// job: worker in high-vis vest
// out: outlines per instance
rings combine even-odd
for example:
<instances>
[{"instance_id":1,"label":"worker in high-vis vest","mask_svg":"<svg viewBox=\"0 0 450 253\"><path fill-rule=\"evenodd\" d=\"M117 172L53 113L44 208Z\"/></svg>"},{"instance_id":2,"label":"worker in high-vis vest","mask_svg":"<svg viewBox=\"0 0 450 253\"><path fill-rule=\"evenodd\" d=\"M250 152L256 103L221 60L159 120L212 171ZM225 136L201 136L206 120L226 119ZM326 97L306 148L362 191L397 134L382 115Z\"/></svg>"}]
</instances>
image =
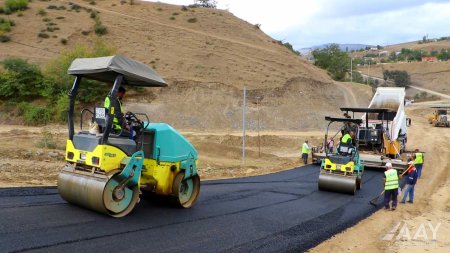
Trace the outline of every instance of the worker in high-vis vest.
<instances>
[{"instance_id":1,"label":"worker in high-vis vest","mask_svg":"<svg viewBox=\"0 0 450 253\"><path fill-rule=\"evenodd\" d=\"M353 139L355 138L355 134L354 131L349 131L351 132L344 134L346 135L343 135L341 139L341 143L352 144L353 144Z\"/></svg>"},{"instance_id":2,"label":"worker in high-vis vest","mask_svg":"<svg viewBox=\"0 0 450 253\"><path fill-rule=\"evenodd\" d=\"M384 198L384 204L385 210L395 210L397 206L397 202L399 183L399 178L397 170L393 168L391 163L386 163L385 168L387 169L384 173L384 191L385 189ZM392 202L392 208L390 205L391 200Z\"/></svg>"},{"instance_id":3,"label":"worker in high-vis vest","mask_svg":"<svg viewBox=\"0 0 450 253\"><path fill-rule=\"evenodd\" d=\"M310 148L308 144L308 140L306 140L304 144L302 146L302 156L301 156L304 163L306 166L308 159L308 155L310 151Z\"/></svg>"},{"instance_id":4,"label":"worker in high-vis vest","mask_svg":"<svg viewBox=\"0 0 450 253\"><path fill-rule=\"evenodd\" d=\"M122 103L123 95L124 97L126 91L124 87L119 87L117 94L117 99L114 104L108 96L105 98L104 107L108 109L114 116L112 126L112 131L115 133L119 133L122 131L123 123L124 112L122 107Z\"/></svg>"},{"instance_id":5,"label":"worker in high-vis vest","mask_svg":"<svg viewBox=\"0 0 450 253\"><path fill-rule=\"evenodd\" d=\"M419 149L416 149L415 151L416 153L414 155L414 166L416 167L418 175L418 179L419 177L420 179L423 166L424 161L424 157L423 153L419 152Z\"/></svg>"}]
</instances>

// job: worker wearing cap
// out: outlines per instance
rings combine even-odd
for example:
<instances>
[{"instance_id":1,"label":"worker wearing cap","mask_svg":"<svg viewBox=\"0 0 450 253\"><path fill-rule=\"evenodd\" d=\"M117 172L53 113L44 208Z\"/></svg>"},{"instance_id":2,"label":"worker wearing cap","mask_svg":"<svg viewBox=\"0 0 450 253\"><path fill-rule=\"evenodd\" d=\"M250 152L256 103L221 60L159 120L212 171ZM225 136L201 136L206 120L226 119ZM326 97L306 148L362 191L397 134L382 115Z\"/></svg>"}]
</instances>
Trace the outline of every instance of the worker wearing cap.
<instances>
[{"instance_id":1,"label":"worker wearing cap","mask_svg":"<svg viewBox=\"0 0 450 253\"><path fill-rule=\"evenodd\" d=\"M308 157L309 151L310 153L310 148L308 144L308 140L306 140L304 144L303 142L302 149L302 155L301 157L305 165L307 164Z\"/></svg>"},{"instance_id":2,"label":"worker wearing cap","mask_svg":"<svg viewBox=\"0 0 450 253\"><path fill-rule=\"evenodd\" d=\"M414 165L414 163L415 162L411 161L408 163L410 167L407 172L406 185L401 203L405 203L406 201L407 196L409 195L409 203L413 203L414 195L414 187L417 181L418 177L418 173Z\"/></svg>"},{"instance_id":3,"label":"worker wearing cap","mask_svg":"<svg viewBox=\"0 0 450 253\"><path fill-rule=\"evenodd\" d=\"M112 128L114 133L120 133L122 129L123 123L124 112L122 106L122 99L125 94L126 90L122 87L119 87L117 94L117 98L115 101L111 101L111 100L108 95L105 99L104 106L104 107L108 109L110 112L114 114L113 123Z\"/></svg>"},{"instance_id":4,"label":"worker wearing cap","mask_svg":"<svg viewBox=\"0 0 450 253\"><path fill-rule=\"evenodd\" d=\"M418 179L419 177L420 179L423 166L424 161L424 157L423 153L419 152L419 149L416 149L415 151L416 153L414 155L414 166L416 167L418 175Z\"/></svg>"},{"instance_id":5,"label":"worker wearing cap","mask_svg":"<svg viewBox=\"0 0 450 253\"><path fill-rule=\"evenodd\" d=\"M390 210L395 210L397 206L397 202L399 183L399 178L397 170L393 169L392 164L387 162L385 166L386 170L384 173L384 185L385 189L384 198L384 204L385 210ZM390 203L392 199L392 209L390 207Z\"/></svg>"}]
</instances>

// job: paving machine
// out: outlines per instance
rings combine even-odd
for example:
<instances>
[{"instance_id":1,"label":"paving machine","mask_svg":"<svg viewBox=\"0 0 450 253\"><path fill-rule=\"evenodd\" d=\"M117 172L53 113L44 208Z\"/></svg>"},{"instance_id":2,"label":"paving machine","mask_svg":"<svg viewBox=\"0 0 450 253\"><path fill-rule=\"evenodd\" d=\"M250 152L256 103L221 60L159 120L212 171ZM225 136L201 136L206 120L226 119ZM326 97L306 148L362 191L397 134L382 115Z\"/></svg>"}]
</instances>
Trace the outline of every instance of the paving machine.
<instances>
[{"instance_id":1,"label":"paving machine","mask_svg":"<svg viewBox=\"0 0 450 253\"><path fill-rule=\"evenodd\" d=\"M351 194L355 194L356 190L360 189L362 185L362 178L364 167L360 162L358 146L358 138L357 137L350 143L344 143L340 142L337 147L335 153L329 153L327 149L325 149L325 157L322 159L318 185L319 190L333 191ZM343 134L353 131L357 133L362 120L358 119L341 118L325 117L325 120L329 121L325 136L325 143L327 142L329 134L330 128L334 127L332 123L338 123L342 125L336 135L340 132Z\"/></svg>"},{"instance_id":2,"label":"paving machine","mask_svg":"<svg viewBox=\"0 0 450 253\"><path fill-rule=\"evenodd\" d=\"M84 113L92 113L92 122L99 126L100 132L84 131L81 120L80 132L75 133L74 126L74 110L77 93L82 79L90 79L113 84L108 96L112 103L118 103L117 96L118 90L121 85L148 87L163 87L167 86L166 82L153 70L141 63L122 56L111 56L95 58L79 58L74 60L68 70L68 74L75 76L75 80L69 94L70 99L68 119L69 136L66 145L65 159L67 163L58 175L58 191L62 198L71 203L115 217L122 217L130 213L139 201L141 192L168 197L183 208L189 208L194 205L198 197L200 189L200 179L197 173L197 151L183 136L168 124L160 123L150 123L147 116L142 113L127 112L124 118L126 125L118 132L113 129L114 108L97 107L93 110L87 109L82 110L82 119Z\"/></svg>"},{"instance_id":3,"label":"paving machine","mask_svg":"<svg viewBox=\"0 0 450 253\"><path fill-rule=\"evenodd\" d=\"M450 127L450 118L449 120L450 112L449 114L450 108L450 104L443 104L439 105L434 105L430 107L436 110L435 111L432 116L428 119L429 123L434 125L436 127Z\"/></svg>"},{"instance_id":4,"label":"paving machine","mask_svg":"<svg viewBox=\"0 0 450 253\"><path fill-rule=\"evenodd\" d=\"M366 167L379 168L384 168L385 164L389 162L398 170L402 171L408 167L407 162L402 159L402 154L406 151L408 119L404 110L405 96L404 88L379 87L377 90L371 102L367 108L340 108L348 118L361 118L363 122L360 126L357 133L359 141L359 155L361 163ZM313 150L312 155L313 161L319 161L324 158L325 153Z\"/></svg>"},{"instance_id":5,"label":"paving machine","mask_svg":"<svg viewBox=\"0 0 450 253\"><path fill-rule=\"evenodd\" d=\"M391 129L396 112L386 108L340 108L348 115L352 114L354 119L356 113L364 113L363 122L360 127L358 133L360 157L361 163L363 163L365 167L378 168L384 168L386 163L391 163L395 169L402 171L408 167L407 162L402 160L401 156L406 150L407 135L406 132L406 123L402 129L401 127L394 138Z\"/></svg>"}]
</instances>

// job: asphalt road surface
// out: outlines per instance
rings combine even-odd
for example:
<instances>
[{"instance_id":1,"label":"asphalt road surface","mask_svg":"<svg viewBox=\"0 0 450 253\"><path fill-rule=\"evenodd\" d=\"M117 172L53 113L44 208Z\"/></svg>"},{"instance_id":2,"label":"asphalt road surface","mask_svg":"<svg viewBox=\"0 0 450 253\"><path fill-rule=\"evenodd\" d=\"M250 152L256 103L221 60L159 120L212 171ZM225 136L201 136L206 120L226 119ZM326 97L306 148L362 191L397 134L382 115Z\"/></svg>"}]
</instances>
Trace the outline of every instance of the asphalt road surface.
<instances>
[{"instance_id":1,"label":"asphalt road surface","mask_svg":"<svg viewBox=\"0 0 450 253\"><path fill-rule=\"evenodd\" d=\"M354 196L344 194L318 191L317 186L319 167L311 165L304 167L268 175L245 178L202 182L201 195L196 205L190 209L179 209L160 201L141 201L132 213L120 219L110 217L69 204L60 198L55 187L10 188L0 189L0 252L180 252L298 252L306 250L363 219L379 209L370 205L369 201L382 190L382 173L366 170L363 179L363 188Z\"/></svg>"}]
</instances>

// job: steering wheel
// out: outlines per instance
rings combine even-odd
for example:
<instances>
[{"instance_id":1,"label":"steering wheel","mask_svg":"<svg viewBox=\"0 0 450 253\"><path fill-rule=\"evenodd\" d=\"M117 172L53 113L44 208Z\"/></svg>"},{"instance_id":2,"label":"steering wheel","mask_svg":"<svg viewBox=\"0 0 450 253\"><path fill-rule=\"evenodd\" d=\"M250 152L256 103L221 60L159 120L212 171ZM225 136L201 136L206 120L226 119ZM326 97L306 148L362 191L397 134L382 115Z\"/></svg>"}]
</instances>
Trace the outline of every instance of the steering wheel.
<instances>
[{"instance_id":1,"label":"steering wheel","mask_svg":"<svg viewBox=\"0 0 450 253\"><path fill-rule=\"evenodd\" d=\"M144 128L144 124L133 112L127 111L124 117L126 122L126 124L130 126L130 129L134 129L135 130Z\"/></svg>"}]
</instances>

